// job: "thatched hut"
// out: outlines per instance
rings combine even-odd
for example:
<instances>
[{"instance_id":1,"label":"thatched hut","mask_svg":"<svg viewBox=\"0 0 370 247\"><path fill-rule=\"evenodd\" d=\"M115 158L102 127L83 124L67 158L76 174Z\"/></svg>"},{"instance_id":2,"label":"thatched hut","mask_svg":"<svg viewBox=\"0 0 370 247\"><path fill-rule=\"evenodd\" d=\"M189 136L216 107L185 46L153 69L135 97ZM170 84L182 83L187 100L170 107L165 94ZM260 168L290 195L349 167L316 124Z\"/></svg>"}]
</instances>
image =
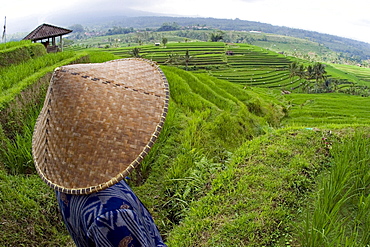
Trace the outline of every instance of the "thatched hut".
<instances>
[{"instance_id":1,"label":"thatched hut","mask_svg":"<svg viewBox=\"0 0 370 247\"><path fill-rule=\"evenodd\" d=\"M37 42L39 41L44 44L48 52L56 52L60 50L63 50L63 47L62 36L71 33L73 30L68 29L55 26L48 24L42 24L26 36L23 40L32 40L33 42ZM61 47L56 46L56 39L58 36L60 41L59 43Z\"/></svg>"}]
</instances>

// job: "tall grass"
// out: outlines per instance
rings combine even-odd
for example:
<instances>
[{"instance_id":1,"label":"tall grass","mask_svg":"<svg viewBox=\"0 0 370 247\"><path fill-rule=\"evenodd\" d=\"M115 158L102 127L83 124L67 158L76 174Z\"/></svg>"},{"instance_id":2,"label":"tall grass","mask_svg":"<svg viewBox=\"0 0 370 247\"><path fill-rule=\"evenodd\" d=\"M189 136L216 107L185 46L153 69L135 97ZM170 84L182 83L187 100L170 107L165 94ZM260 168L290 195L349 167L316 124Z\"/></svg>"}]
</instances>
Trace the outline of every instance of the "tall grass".
<instances>
[{"instance_id":1,"label":"tall grass","mask_svg":"<svg viewBox=\"0 0 370 247\"><path fill-rule=\"evenodd\" d=\"M46 50L44 46L40 43L20 42L16 42L14 45L9 48L5 49L0 49L0 68L1 68L9 66L13 64L17 64L28 61L30 59L42 56L46 54Z\"/></svg>"},{"instance_id":2,"label":"tall grass","mask_svg":"<svg viewBox=\"0 0 370 247\"><path fill-rule=\"evenodd\" d=\"M25 90L16 96L14 100L7 103L7 107L1 111L0 118L0 133L1 137L0 142L0 162L10 174L25 174L33 173L34 169L31 151L33 129L39 112L43 104L43 99L45 95L48 84L51 77L51 72L44 77L40 78Z\"/></svg>"},{"instance_id":3,"label":"tall grass","mask_svg":"<svg viewBox=\"0 0 370 247\"><path fill-rule=\"evenodd\" d=\"M20 41L12 41L4 43L1 43L0 46L0 50L3 50L15 47L27 45L31 44L31 41L29 40L24 40Z\"/></svg>"},{"instance_id":4,"label":"tall grass","mask_svg":"<svg viewBox=\"0 0 370 247\"><path fill-rule=\"evenodd\" d=\"M51 72L57 67L67 64L82 58L87 54L77 54L73 52L65 52L67 53L48 54L39 58L29 60L21 64L8 67L0 70L0 76L2 89L7 89L0 92L0 106L1 110L0 115L0 162L10 174L25 174L33 173L34 169L31 150L33 129L36 119L41 108L48 84L51 76Z\"/></svg>"},{"instance_id":5,"label":"tall grass","mask_svg":"<svg viewBox=\"0 0 370 247\"><path fill-rule=\"evenodd\" d=\"M111 53L107 52L98 51L92 50L86 50L86 51L89 55L89 62L94 63L100 63L116 59L117 59L121 58Z\"/></svg>"},{"instance_id":6,"label":"tall grass","mask_svg":"<svg viewBox=\"0 0 370 247\"><path fill-rule=\"evenodd\" d=\"M41 57L27 61L23 63L18 65L14 65L4 68L0 70L0 91L2 94L6 93L5 91L11 87L12 87L25 78L32 75L36 72L43 68L53 65L60 61L74 56L76 54L73 52L66 52L62 53L50 53Z\"/></svg>"},{"instance_id":7,"label":"tall grass","mask_svg":"<svg viewBox=\"0 0 370 247\"><path fill-rule=\"evenodd\" d=\"M68 245L71 241L59 213L54 191L50 188L40 179L38 175L10 175L0 168L0 202L1 200L0 213L1 217L0 222L0 246L27 246L31 247L42 246L74 246Z\"/></svg>"},{"instance_id":8,"label":"tall grass","mask_svg":"<svg viewBox=\"0 0 370 247\"><path fill-rule=\"evenodd\" d=\"M44 57L42 57L32 60L32 62L19 65L15 66L11 66L7 68L0 72L0 87L4 91L0 91L0 108L4 108L4 106L13 100L19 94L28 87L47 74L52 72L57 67L72 63L79 62L86 62L87 57L87 53L75 53L67 52L65 53L49 54Z\"/></svg>"},{"instance_id":9,"label":"tall grass","mask_svg":"<svg viewBox=\"0 0 370 247\"><path fill-rule=\"evenodd\" d=\"M241 99L248 98L247 93L242 87L234 87L230 82L224 81L223 87L219 87L213 80L218 80L206 74L197 74L185 71L172 67L161 66L169 82L171 97L169 111L165 126L156 144L158 148L154 148L144 161L140 169L150 176L143 181L151 181L135 188L141 198L152 198L149 196L155 194L157 199L152 199L144 202L150 208L159 222L160 230L166 235L177 224L183 219L187 212L190 204L206 194L213 178L222 170L232 154L243 142L264 133L263 126L268 126L267 122L261 117L251 113L245 103L229 93L234 90ZM275 109L267 108L263 111L275 111L280 112L281 108L277 107ZM260 103L267 104L262 97ZM148 169L152 169L149 174ZM228 87L232 88L229 92Z\"/></svg>"},{"instance_id":10,"label":"tall grass","mask_svg":"<svg viewBox=\"0 0 370 247\"><path fill-rule=\"evenodd\" d=\"M188 209L186 216L170 233L167 241L169 246L256 246L291 246L292 240L290 233L290 223L301 206L306 192L310 190L312 185L312 176L325 166L316 164L318 158L324 165L328 160L325 150L318 150L321 140L322 133L300 129L287 129L279 131L272 131L268 134L257 137L250 141L246 141L230 155L230 159L217 165L208 161L206 166L209 170L210 177L202 178L205 183L202 188L203 193L201 198L189 202ZM193 171L197 172L205 171L200 162ZM194 176L195 184L197 177Z\"/></svg>"},{"instance_id":11,"label":"tall grass","mask_svg":"<svg viewBox=\"0 0 370 247\"><path fill-rule=\"evenodd\" d=\"M292 94L284 96L290 106L289 117L282 122L286 126L321 127L330 124L370 124L370 115L369 113L370 101L367 97L362 97L337 93L332 93L328 94Z\"/></svg>"},{"instance_id":12,"label":"tall grass","mask_svg":"<svg viewBox=\"0 0 370 247\"><path fill-rule=\"evenodd\" d=\"M17 123L22 129L14 133L12 137L7 137L3 132L2 140L0 143L0 153L1 157L0 160L8 172L8 173L13 175L20 174L30 174L35 172L32 155L32 137L35 123L38 115L42 106L41 104L38 105L33 105L31 109L27 109L27 114L21 122L22 123Z\"/></svg>"},{"instance_id":13,"label":"tall grass","mask_svg":"<svg viewBox=\"0 0 370 247\"><path fill-rule=\"evenodd\" d=\"M334 145L331 151L334 158L332 167L328 174L323 175L317 189L317 193L305 219L300 236L303 246L310 246L314 247L319 246L370 246L370 216L369 212L370 208L370 139L369 134L359 131L352 137L346 138L342 143Z\"/></svg>"}]
</instances>

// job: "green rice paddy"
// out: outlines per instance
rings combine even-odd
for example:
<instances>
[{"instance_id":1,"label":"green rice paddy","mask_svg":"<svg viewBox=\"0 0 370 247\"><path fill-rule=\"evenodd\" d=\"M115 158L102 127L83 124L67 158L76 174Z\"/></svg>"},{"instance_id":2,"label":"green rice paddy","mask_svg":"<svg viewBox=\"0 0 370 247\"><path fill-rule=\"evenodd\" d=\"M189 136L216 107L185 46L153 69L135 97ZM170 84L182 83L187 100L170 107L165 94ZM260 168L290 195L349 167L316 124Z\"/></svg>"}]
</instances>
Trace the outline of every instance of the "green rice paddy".
<instances>
[{"instance_id":1,"label":"green rice paddy","mask_svg":"<svg viewBox=\"0 0 370 247\"><path fill-rule=\"evenodd\" d=\"M294 126L319 127L326 126L332 124L359 124L370 125L370 101L367 97L363 97L343 94L331 93L329 94L296 94L284 95L290 105L289 116L283 123L285 125Z\"/></svg>"},{"instance_id":2,"label":"green rice paddy","mask_svg":"<svg viewBox=\"0 0 370 247\"><path fill-rule=\"evenodd\" d=\"M351 78L360 85L362 85L370 87L370 68L355 66L357 65L351 65L335 64L331 64L331 66L336 67L334 68L338 69Z\"/></svg>"},{"instance_id":3,"label":"green rice paddy","mask_svg":"<svg viewBox=\"0 0 370 247\"><path fill-rule=\"evenodd\" d=\"M170 55L176 55L183 56L188 49L191 57L188 64L189 71L201 72L206 71L217 78L229 80L231 82L238 83L245 86L257 86L267 88L281 88L285 90L291 90L300 86L301 81L299 77L290 78L288 68L292 60L285 56L259 47L245 44L227 44L219 42L191 42L187 43L168 43L166 47L150 45L151 46L140 46L140 55L145 58L153 60L161 64L165 64ZM130 52L133 47L125 47L123 48L110 48L104 50L120 57L131 57Z\"/></svg>"},{"instance_id":4,"label":"green rice paddy","mask_svg":"<svg viewBox=\"0 0 370 247\"><path fill-rule=\"evenodd\" d=\"M267 49L247 44L231 44L219 42L190 42L176 43L172 42L162 46L148 45L136 46L140 51L140 56L149 59L153 60L160 64L166 64L171 65L167 62L171 56L177 56L180 60L175 65L185 68L183 57L188 50L190 57L188 61L187 69L196 72L206 72L215 77L221 79L225 79L231 82L240 84L244 86L251 86L265 88L274 88L287 91L295 91L301 88L305 81L297 76L291 77L289 71L289 65L298 59L277 53ZM345 89L354 85L365 86L369 85L369 69L335 64L326 64L327 78L335 79L338 83L337 89ZM131 57L131 50L135 47L119 47L117 48L108 48L103 50L122 58ZM309 61L300 59L299 63L307 65L311 63Z\"/></svg>"}]
</instances>

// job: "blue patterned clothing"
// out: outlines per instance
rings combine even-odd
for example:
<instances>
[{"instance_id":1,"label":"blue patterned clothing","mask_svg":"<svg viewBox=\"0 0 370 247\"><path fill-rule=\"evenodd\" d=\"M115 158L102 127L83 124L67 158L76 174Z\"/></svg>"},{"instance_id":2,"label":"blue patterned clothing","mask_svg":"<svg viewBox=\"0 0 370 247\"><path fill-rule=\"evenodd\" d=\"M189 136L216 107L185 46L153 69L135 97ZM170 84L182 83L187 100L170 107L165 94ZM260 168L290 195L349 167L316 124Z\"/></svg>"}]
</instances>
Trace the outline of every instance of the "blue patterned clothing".
<instances>
[{"instance_id":1,"label":"blue patterned clothing","mask_svg":"<svg viewBox=\"0 0 370 247\"><path fill-rule=\"evenodd\" d=\"M163 241L153 220L150 214L130 188L123 180L113 186L99 192L87 195L73 195L57 192L56 195L63 218L69 232L76 245L80 247L94 246L101 247L115 246L120 247L136 247L140 246L147 247L155 246L162 247L166 246Z\"/></svg>"}]
</instances>

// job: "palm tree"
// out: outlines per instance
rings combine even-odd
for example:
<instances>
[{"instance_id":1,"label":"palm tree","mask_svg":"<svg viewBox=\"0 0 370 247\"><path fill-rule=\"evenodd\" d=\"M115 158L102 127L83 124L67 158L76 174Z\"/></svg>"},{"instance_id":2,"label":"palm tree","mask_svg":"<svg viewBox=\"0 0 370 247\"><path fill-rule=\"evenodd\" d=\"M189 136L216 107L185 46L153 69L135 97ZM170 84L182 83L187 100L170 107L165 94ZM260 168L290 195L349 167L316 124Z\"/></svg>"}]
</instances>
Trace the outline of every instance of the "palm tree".
<instances>
[{"instance_id":1,"label":"palm tree","mask_svg":"<svg viewBox=\"0 0 370 247\"><path fill-rule=\"evenodd\" d=\"M303 92L308 93L309 93L310 89L310 82L307 80L301 83L302 88L301 86Z\"/></svg>"},{"instance_id":2,"label":"palm tree","mask_svg":"<svg viewBox=\"0 0 370 247\"><path fill-rule=\"evenodd\" d=\"M297 62L295 61L293 62L289 65L289 69L291 81L293 81L292 79L299 74L299 66Z\"/></svg>"},{"instance_id":3,"label":"palm tree","mask_svg":"<svg viewBox=\"0 0 370 247\"><path fill-rule=\"evenodd\" d=\"M186 52L184 56L180 58L184 61L185 65L187 71L188 69L188 67L190 60L194 57L190 56L189 50L186 50Z\"/></svg>"},{"instance_id":4,"label":"palm tree","mask_svg":"<svg viewBox=\"0 0 370 247\"><path fill-rule=\"evenodd\" d=\"M306 76L307 80L313 79L315 77L313 76L314 72L313 68L310 64L307 68L306 72Z\"/></svg>"},{"instance_id":5,"label":"palm tree","mask_svg":"<svg viewBox=\"0 0 370 247\"><path fill-rule=\"evenodd\" d=\"M217 31L219 32L215 32L211 34L210 38L212 42L218 42L218 41L223 39L224 33L221 31Z\"/></svg>"},{"instance_id":6,"label":"palm tree","mask_svg":"<svg viewBox=\"0 0 370 247\"><path fill-rule=\"evenodd\" d=\"M168 54L168 58L166 59L165 64L178 64L179 62L180 57L179 56L178 54L170 53L172 54Z\"/></svg>"},{"instance_id":7,"label":"palm tree","mask_svg":"<svg viewBox=\"0 0 370 247\"><path fill-rule=\"evenodd\" d=\"M140 48L134 47L136 48L133 48L130 52L130 53L133 57L140 58L141 57L139 53L140 53Z\"/></svg>"},{"instance_id":8,"label":"palm tree","mask_svg":"<svg viewBox=\"0 0 370 247\"><path fill-rule=\"evenodd\" d=\"M324 80L326 78L325 74L327 73L325 69L325 65L322 64L318 62L313 66L313 74L315 81L316 79L316 84L318 84L319 80Z\"/></svg>"},{"instance_id":9,"label":"palm tree","mask_svg":"<svg viewBox=\"0 0 370 247\"><path fill-rule=\"evenodd\" d=\"M295 61L296 62L291 63L289 66L290 77L291 79L296 76L300 77L300 79L302 79L306 78L306 75L305 68L303 64L300 64Z\"/></svg>"},{"instance_id":10,"label":"palm tree","mask_svg":"<svg viewBox=\"0 0 370 247\"><path fill-rule=\"evenodd\" d=\"M301 64L298 69L298 73L297 75L302 79L304 79L306 74L305 67L303 64Z\"/></svg>"}]
</instances>

